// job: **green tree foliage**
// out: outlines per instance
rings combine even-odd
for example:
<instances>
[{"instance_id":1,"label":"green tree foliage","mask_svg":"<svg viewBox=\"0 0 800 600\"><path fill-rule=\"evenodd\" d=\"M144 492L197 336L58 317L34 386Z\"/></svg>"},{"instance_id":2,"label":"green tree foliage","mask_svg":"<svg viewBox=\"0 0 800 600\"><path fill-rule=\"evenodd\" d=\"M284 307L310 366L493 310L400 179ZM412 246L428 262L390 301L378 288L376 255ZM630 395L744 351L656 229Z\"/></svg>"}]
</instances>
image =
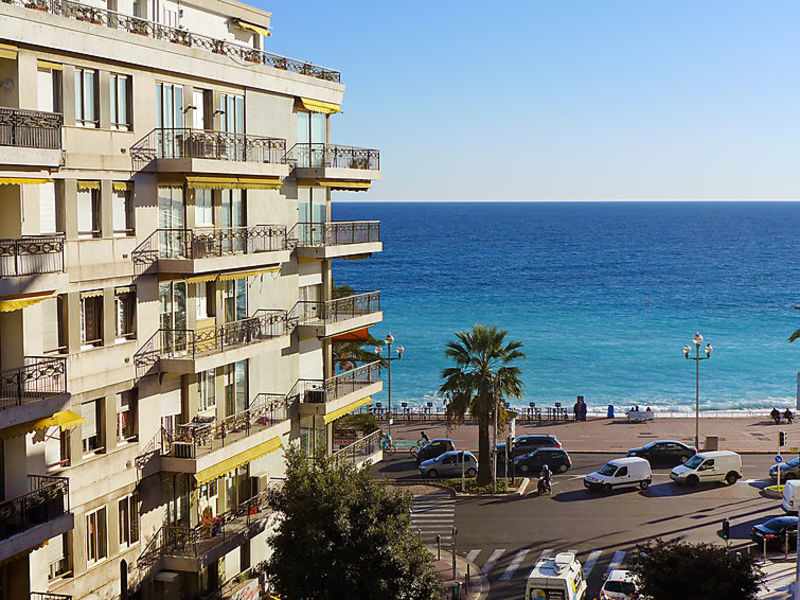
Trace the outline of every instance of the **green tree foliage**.
<instances>
[{"instance_id":1,"label":"green tree foliage","mask_svg":"<svg viewBox=\"0 0 800 600\"><path fill-rule=\"evenodd\" d=\"M721 546L703 543L668 542L658 539L638 547L638 555L633 559L632 569L641 582L643 596L657 600L707 600L711 598L724 598L728 600L755 600L764 575L753 559L745 553L741 553L740 557Z\"/></svg>"},{"instance_id":2,"label":"green tree foliage","mask_svg":"<svg viewBox=\"0 0 800 600\"><path fill-rule=\"evenodd\" d=\"M511 397L520 398L522 391L519 368L511 363L526 356L520 349L524 345L520 341L506 342L507 330L499 330L494 326L477 324L469 331L455 332L456 341L448 342L444 355L455 362L456 366L443 369L441 376L443 381L439 391L448 399L446 414L448 422L462 422L468 412L479 424L479 462L478 485L486 485L491 479L489 428L496 409L499 424L504 424L506 417L503 398Z\"/></svg>"},{"instance_id":3,"label":"green tree foliage","mask_svg":"<svg viewBox=\"0 0 800 600\"><path fill-rule=\"evenodd\" d=\"M277 530L270 541L274 551L269 561L269 570L276 595L286 600L325 600L390 598L400 600L439 600L440 583L433 569L431 556L410 529L411 498L407 493L389 489L372 479L367 470L345 464L335 467L330 459L308 460L300 450L292 448L287 451L287 476L282 489L272 491L269 496L270 505L282 515Z\"/></svg>"}]
</instances>

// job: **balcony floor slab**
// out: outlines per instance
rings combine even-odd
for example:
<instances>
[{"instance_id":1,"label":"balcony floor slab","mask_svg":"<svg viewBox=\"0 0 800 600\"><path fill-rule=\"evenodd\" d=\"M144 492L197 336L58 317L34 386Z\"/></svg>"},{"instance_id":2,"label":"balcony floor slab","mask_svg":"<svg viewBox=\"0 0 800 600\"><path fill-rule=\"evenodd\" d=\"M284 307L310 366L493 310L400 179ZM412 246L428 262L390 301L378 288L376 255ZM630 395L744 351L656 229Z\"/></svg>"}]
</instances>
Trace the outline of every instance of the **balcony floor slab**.
<instances>
[{"instance_id":1,"label":"balcony floor slab","mask_svg":"<svg viewBox=\"0 0 800 600\"><path fill-rule=\"evenodd\" d=\"M9 558L23 552L29 551L38 547L52 538L71 531L74 527L74 514L67 513L38 525L4 540L0 541L0 561L4 561Z\"/></svg>"},{"instance_id":2,"label":"balcony floor slab","mask_svg":"<svg viewBox=\"0 0 800 600\"><path fill-rule=\"evenodd\" d=\"M69 282L68 274L63 272L57 272L53 273L48 273L27 275L10 277L0 277L0 297L19 296L19 295L41 293L49 291L65 291Z\"/></svg>"},{"instance_id":3,"label":"balcony floor slab","mask_svg":"<svg viewBox=\"0 0 800 600\"><path fill-rule=\"evenodd\" d=\"M367 242L369 243L346 244L326 246L298 246L296 250L299 259L317 260L343 258L360 255L369 255L373 253L382 252L383 248L382 242Z\"/></svg>"},{"instance_id":4,"label":"balcony floor slab","mask_svg":"<svg viewBox=\"0 0 800 600\"><path fill-rule=\"evenodd\" d=\"M289 165L278 163L269 163L250 161L224 160L197 158L160 158L155 161L155 171L166 173L185 173L189 174L199 173L215 175L261 177L277 177L282 179L288 176L290 169Z\"/></svg>"},{"instance_id":5,"label":"balcony floor slab","mask_svg":"<svg viewBox=\"0 0 800 600\"><path fill-rule=\"evenodd\" d=\"M312 415L323 416L333 413L342 408L348 405L383 391L383 381L377 381L360 387L349 393L345 394L334 400L323 403L316 403L302 402L299 404L300 416L304 418Z\"/></svg>"},{"instance_id":6,"label":"balcony floor slab","mask_svg":"<svg viewBox=\"0 0 800 600\"><path fill-rule=\"evenodd\" d=\"M70 394L65 393L53 395L45 396L40 399L33 399L29 398L25 403L0 409L0 429L3 429L31 421L43 419L50 417L55 413L69 408L70 400ZM2 398L0 398L0 405L2 405Z\"/></svg>"},{"instance_id":7,"label":"balcony floor slab","mask_svg":"<svg viewBox=\"0 0 800 600\"><path fill-rule=\"evenodd\" d=\"M355 316L355 317L334 322L312 321L303 322L299 326L299 333L301 338L316 337L326 338L375 325L383 320L382 311L378 311L364 315Z\"/></svg>"},{"instance_id":8,"label":"balcony floor slab","mask_svg":"<svg viewBox=\"0 0 800 600\"><path fill-rule=\"evenodd\" d=\"M232 347L193 357L189 356L160 357L160 370L166 373L187 374L198 373L271 352L276 352L290 345L291 335L284 335L273 338L245 345Z\"/></svg>"},{"instance_id":9,"label":"balcony floor slab","mask_svg":"<svg viewBox=\"0 0 800 600\"><path fill-rule=\"evenodd\" d=\"M58 168L62 160L62 149L33 148L13 146L0 146L0 164L5 166L14 165L25 167L37 167Z\"/></svg>"},{"instance_id":10,"label":"balcony floor slab","mask_svg":"<svg viewBox=\"0 0 800 600\"><path fill-rule=\"evenodd\" d=\"M256 252L247 254L235 254L197 259L158 259L158 272L166 274L179 274L188 275L218 272L225 272L237 270L264 268L281 264L290 261L290 250L277 250L273 251Z\"/></svg>"},{"instance_id":11,"label":"balcony floor slab","mask_svg":"<svg viewBox=\"0 0 800 600\"><path fill-rule=\"evenodd\" d=\"M329 167L297 167L293 174L299 179L323 179L361 181L365 182L382 180L381 170Z\"/></svg>"}]
</instances>

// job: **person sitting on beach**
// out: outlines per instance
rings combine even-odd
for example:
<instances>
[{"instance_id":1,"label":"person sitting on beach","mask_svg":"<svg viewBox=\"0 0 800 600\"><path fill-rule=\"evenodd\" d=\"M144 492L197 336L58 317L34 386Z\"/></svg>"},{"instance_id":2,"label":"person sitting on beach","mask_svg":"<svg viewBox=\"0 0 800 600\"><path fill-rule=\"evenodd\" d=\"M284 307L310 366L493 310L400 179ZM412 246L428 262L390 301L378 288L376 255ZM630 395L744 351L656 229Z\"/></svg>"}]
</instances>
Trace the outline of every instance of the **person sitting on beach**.
<instances>
[{"instance_id":1,"label":"person sitting on beach","mask_svg":"<svg viewBox=\"0 0 800 600\"><path fill-rule=\"evenodd\" d=\"M773 420L776 424L780 424L781 416L780 412L774 407L771 412L770 415Z\"/></svg>"},{"instance_id":2,"label":"person sitting on beach","mask_svg":"<svg viewBox=\"0 0 800 600\"><path fill-rule=\"evenodd\" d=\"M793 422L794 416L790 409L788 407L784 412L783 416L786 420L789 425Z\"/></svg>"}]
</instances>

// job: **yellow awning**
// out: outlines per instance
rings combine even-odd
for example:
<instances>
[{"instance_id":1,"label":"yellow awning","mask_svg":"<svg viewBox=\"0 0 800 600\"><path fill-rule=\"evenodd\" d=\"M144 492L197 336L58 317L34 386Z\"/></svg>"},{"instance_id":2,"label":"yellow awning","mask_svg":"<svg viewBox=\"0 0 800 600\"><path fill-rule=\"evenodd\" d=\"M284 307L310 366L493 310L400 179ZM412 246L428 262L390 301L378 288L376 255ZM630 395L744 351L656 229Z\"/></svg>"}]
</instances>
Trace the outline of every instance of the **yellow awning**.
<instances>
[{"instance_id":1,"label":"yellow awning","mask_svg":"<svg viewBox=\"0 0 800 600\"><path fill-rule=\"evenodd\" d=\"M80 297L83 298L101 297L104 293L102 289L98 289L100 290L96 290L84 291L80 292Z\"/></svg>"},{"instance_id":2,"label":"yellow awning","mask_svg":"<svg viewBox=\"0 0 800 600\"><path fill-rule=\"evenodd\" d=\"M268 37L272 35L270 31L265 27L253 24L243 21L237 19L234 24L243 29L257 33L262 35Z\"/></svg>"},{"instance_id":3,"label":"yellow awning","mask_svg":"<svg viewBox=\"0 0 800 600\"><path fill-rule=\"evenodd\" d=\"M329 188L332 190L351 191L365 191L371 188L371 182L367 181L332 180L320 180L318 183L319 186Z\"/></svg>"},{"instance_id":4,"label":"yellow awning","mask_svg":"<svg viewBox=\"0 0 800 600\"><path fill-rule=\"evenodd\" d=\"M100 189L100 181L83 180L79 180L77 183L78 190L83 191L96 189Z\"/></svg>"},{"instance_id":5,"label":"yellow awning","mask_svg":"<svg viewBox=\"0 0 800 600\"><path fill-rule=\"evenodd\" d=\"M41 59L37 61L38 68L43 69L62 70L63 68L62 64L49 61Z\"/></svg>"},{"instance_id":6,"label":"yellow awning","mask_svg":"<svg viewBox=\"0 0 800 600\"><path fill-rule=\"evenodd\" d=\"M125 191L133 189L133 182L122 182L116 181L112 183L112 187L114 191Z\"/></svg>"},{"instance_id":7,"label":"yellow awning","mask_svg":"<svg viewBox=\"0 0 800 600\"><path fill-rule=\"evenodd\" d=\"M217 277L217 273L210 273L212 274L199 275L187 278L186 281L187 284L198 283L206 282L215 280Z\"/></svg>"},{"instance_id":8,"label":"yellow awning","mask_svg":"<svg viewBox=\"0 0 800 600\"><path fill-rule=\"evenodd\" d=\"M228 273L220 276L220 281L227 281L236 279L240 279L248 277L255 276L267 273L280 273L281 269L280 267L275 267L271 268L254 271Z\"/></svg>"},{"instance_id":9,"label":"yellow awning","mask_svg":"<svg viewBox=\"0 0 800 600\"><path fill-rule=\"evenodd\" d=\"M280 189L284 183L278 178L252 178L236 177L243 189L256 189L267 190Z\"/></svg>"},{"instance_id":10,"label":"yellow awning","mask_svg":"<svg viewBox=\"0 0 800 600\"><path fill-rule=\"evenodd\" d=\"M299 108L304 109L308 111L328 114L341 113L340 105L332 103L304 98L300 98L298 98Z\"/></svg>"},{"instance_id":11,"label":"yellow awning","mask_svg":"<svg viewBox=\"0 0 800 600\"><path fill-rule=\"evenodd\" d=\"M33 294L24 296L0 298L0 312L12 312L51 298L57 298L54 290L40 294Z\"/></svg>"},{"instance_id":12,"label":"yellow awning","mask_svg":"<svg viewBox=\"0 0 800 600\"><path fill-rule=\"evenodd\" d=\"M276 450L282 446L281 439L277 436L252 448L205 469L195 474L195 478L198 484L206 483L258 458Z\"/></svg>"},{"instance_id":13,"label":"yellow awning","mask_svg":"<svg viewBox=\"0 0 800 600\"><path fill-rule=\"evenodd\" d=\"M16 46L8 44L0 44L0 58L10 59L14 60L17 58L17 54L18 50Z\"/></svg>"},{"instance_id":14,"label":"yellow awning","mask_svg":"<svg viewBox=\"0 0 800 600\"><path fill-rule=\"evenodd\" d=\"M323 420L325 424L330 423L343 416L352 412L358 408L372 402L372 396L367 397L356 401L323 416Z\"/></svg>"},{"instance_id":15,"label":"yellow awning","mask_svg":"<svg viewBox=\"0 0 800 600\"><path fill-rule=\"evenodd\" d=\"M26 185L50 183L54 181L52 178L36 177L0 177L0 185Z\"/></svg>"},{"instance_id":16,"label":"yellow awning","mask_svg":"<svg viewBox=\"0 0 800 600\"><path fill-rule=\"evenodd\" d=\"M53 416L38 420L34 420L19 424L0 430L0 439L8 439L20 436L25 435L36 430L49 429L50 427L57 426L63 431L74 428L85 423L85 419L69 409L52 414Z\"/></svg>"},{"instance_id":17,"label":"yellow awning","mask_svg":"<svg viewBox=\"0 0 800 600\"><path fill-rule=\"evenodd\" d=\"M188 187L192 189L279 189L283 184L278 177L251 178L228 176L189 176L186 179Z\"/></svg>"}]
</instances>

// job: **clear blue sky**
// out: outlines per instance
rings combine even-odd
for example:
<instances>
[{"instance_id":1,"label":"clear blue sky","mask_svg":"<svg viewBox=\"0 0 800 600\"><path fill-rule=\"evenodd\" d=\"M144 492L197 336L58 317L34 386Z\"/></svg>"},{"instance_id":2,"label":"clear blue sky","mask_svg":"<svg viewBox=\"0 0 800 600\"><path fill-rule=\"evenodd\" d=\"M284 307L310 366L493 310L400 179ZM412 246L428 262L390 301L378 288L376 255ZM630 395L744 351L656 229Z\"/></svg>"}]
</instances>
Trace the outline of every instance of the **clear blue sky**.
<instances>
[{"instance_id":1,"label":"clear blue sky","mask_svg":"<svg viewBox=\"0 0 800 600\"><path fill-rule=\"evenodd\" d=\"M265 41L268 50L341 70L346 89L343 114L334 117L333 142L380 148L384 179L358 200L771 199L800 198L798 147L800 143L800 34L800 2L784 0L752 1L555 1L485 2L441 0L387 2L383 1L253 1L273 13L273 36ZM357 195L338 193L339 200Z\"/></svg>"}]
</instances>

